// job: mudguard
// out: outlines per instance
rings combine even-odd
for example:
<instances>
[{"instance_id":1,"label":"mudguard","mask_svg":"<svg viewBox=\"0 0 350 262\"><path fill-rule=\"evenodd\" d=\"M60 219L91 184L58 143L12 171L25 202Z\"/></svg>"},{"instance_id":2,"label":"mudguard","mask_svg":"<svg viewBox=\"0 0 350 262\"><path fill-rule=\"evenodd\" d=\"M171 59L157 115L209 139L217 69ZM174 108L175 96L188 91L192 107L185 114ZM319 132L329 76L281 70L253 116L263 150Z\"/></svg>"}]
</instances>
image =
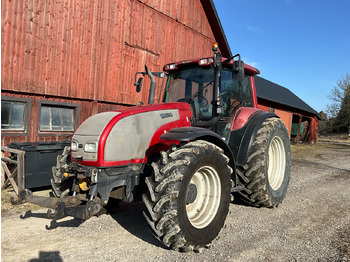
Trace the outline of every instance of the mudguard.
<instances>
[{"instance_id":1,"label":"mudguard","mask_svg":"<svg viewBox=\"0 0 350 262\"><path fill-rule=\"evenodd\" d=\"M251 145L259 129L262 124L266 119L274 117L279 118L276 114L268 112L262 111L258 111L252 115L247 123L241 128L237 130L231 132L229 142L229 146L233 153L233 156L235 160L236 165L243 166L247 161L247 159Z\"/></svg>"},{"instance_id":2,"label":"mudguard","mask_svg":"<svg viewBox=\"0 0 350 262\"><path fill-rule=\"evenodd\" d=\"M216 133L210 130L204 128L196 127L182 127L178 128L174 128L170 130L166 133L160 136L160 139L172 140L187 141L191 141L204 136L212 136L214 137L222 140L222 138Z\"/></svg>"},{"instance_id":3,"label":"mudguard","mask_svg":"<svg viewBox=\"0 0 350 262\"><path fill-rule=\"evenodd\" d=\"M221 136L214 132L205 128L195 127L182 127L176 128L170 130L166 133L160 136L160 139L169 140L176 140L184 142L187 142L201 139L215 144L224 150L226 156L230 157L230 166L235 168L235 161L234 156L230 148L226 142L221 138Z\"/></svg>"}]
</instances>

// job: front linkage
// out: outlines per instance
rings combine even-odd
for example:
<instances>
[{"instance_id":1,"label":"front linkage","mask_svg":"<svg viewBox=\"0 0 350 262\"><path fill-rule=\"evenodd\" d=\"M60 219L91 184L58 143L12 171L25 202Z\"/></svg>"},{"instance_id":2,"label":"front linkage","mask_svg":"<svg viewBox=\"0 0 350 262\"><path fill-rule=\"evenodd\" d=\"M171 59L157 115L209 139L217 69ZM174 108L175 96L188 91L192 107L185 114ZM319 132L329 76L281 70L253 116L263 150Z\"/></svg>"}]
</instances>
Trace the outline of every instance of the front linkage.
<instances>
[{"instance_id":1,"label":"front linkage","mask_svg":"<svg viewBox=\"0 0 350 262\"><path fill-rule=\"evenodd\" d=\"M96 197L92 200L88 200L84 194L79 194L72 196L61 198L39 196L33 195L31 191L26 189L27 190L22 191L17 198L11 197L11 203L15 205L28 202L34 204L44 207L49 208L47 214L48 218L57 220L66 216L70 216L86 220L99 212L103 208L100 198ZM87 203L84 205L80 205L85 201Z\"/></svg>"},{"instance_id":2,"label":"front linkage","mask_svg":"<svg viewBox=\"0 0 350 262\"><path fill-rule=\"evenodd\" d=\"M134 200L134 187L139 184L139 175L143 165L133 165L117 168L108 168L100 169L83 166L75 162L69 162L70 147L66 147L61 155L57 156L57 164L52 168L53 178L51 181L54 197L46 197L33 195L31 191L27 189L20 192L16 198L11 197L11 203L15 205L27 202L35 204L49 209L47 213L49 219L58 219L69 216L86 220L99 213L108 202L111 195L111 190L119 198L125 201L130 202Z\"/></svg>"}]
</instances>

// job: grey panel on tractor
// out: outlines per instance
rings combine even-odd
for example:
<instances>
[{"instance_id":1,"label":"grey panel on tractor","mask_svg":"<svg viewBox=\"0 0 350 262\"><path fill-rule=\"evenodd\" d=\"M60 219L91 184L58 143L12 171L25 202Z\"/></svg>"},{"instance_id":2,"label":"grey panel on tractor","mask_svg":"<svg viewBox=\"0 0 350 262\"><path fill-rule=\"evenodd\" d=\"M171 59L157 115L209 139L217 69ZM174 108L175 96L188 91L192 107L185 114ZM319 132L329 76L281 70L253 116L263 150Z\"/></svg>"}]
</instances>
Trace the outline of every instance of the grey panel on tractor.
<instances>
[{"instance_id":1,"label":"grey panel on tractor","mask_svg":"<svg viewBox=\"0 0 350 262\"><path fill-rule=\"evenodd\" d=\"M121 112L102 112L104 113L99 113L90 117L81 124L73 136L73 140L77 141L81 145L83 145L83 147L79 147L77 152L72 152L72 157L77 159L82 157L85 160L90 160L97 161L97 153L91 153L85 152L83 148L86 142L91 142L93 141L99 143L100 136L107 125L112 119Z\"/></svg>"},{"instance_id":2,"label":"grey panel on tractor","mask_svg":"<svg viewBox=\"0 0 350 262\"><path fill-rule=\"evenodd\" d=\"M113 117L117 116L121 112L102 112L104 113L99 113L92 116L87 119L80 125L75 134L84 135L89 136L87 135L94 136L100 136L107 125Z\"/></svg>"},{"instance_id":3,"label":"grey panel on tractor","mask_svg":"<svg viewBox=\"0 0 350 262\"><path fill-rule=\"evenodd\" d=\"M157 129L166 124L180 119L178 110L161 110L142 113L128 116L120 120L112 129L106 141L105 148L105 161L123 161L133 159L143 159L153 136Z\"/></svg>"}]
</instances>

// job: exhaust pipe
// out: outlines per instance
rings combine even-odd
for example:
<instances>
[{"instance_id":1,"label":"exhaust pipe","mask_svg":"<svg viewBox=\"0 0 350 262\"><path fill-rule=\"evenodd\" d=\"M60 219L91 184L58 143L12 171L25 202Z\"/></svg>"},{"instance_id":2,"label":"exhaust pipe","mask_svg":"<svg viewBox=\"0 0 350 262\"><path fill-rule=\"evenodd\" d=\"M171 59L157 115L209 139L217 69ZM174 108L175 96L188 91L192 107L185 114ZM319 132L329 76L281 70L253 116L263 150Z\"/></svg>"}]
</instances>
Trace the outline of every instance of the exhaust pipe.
<instances>
[{"instance_id":1,"label":"exhaust pipe","mask_svg":"<svg viewBox=\"0 0 350 262\"><path fill-rule=\"evenodd\" d=\"M145 71L148 76L149 77L151 81L149 93L148 104L153 104L154 102L155 89L156 83L155 79L153 75L146 65L145 66Z\"/></svg>"}]
</instances>

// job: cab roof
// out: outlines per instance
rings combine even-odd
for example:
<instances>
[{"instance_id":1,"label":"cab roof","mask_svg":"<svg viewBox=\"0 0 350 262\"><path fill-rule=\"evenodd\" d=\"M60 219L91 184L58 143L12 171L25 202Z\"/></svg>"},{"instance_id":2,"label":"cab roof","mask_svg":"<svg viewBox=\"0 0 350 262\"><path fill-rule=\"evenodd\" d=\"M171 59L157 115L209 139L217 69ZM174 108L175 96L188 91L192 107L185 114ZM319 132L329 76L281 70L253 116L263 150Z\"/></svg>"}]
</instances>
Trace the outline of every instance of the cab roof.
<instances>
[{"instance_id":1,"label":"cab roof","mask_svg":"<svg viewBox=\"0 0 350 262\"><path fill-rule=\"evenodd\" d=\"M211 65L215 62L213 57L204 57L206 58L201 58L186 60L176 62L167 64L163 67L163 70L168 73L172 71L177 70L182 67L189 66L193 64L196 64L200 66L206 66ZM245 73L249 75L253 76L257 74L261 74L259 70L247 64L244 64ZM227 68L232 68L233 62L233 60L229 61L231 62L226 63L224 67ZM226 58L222 58L222 62L226 60Z\"/></svg>"}]
</instances>

